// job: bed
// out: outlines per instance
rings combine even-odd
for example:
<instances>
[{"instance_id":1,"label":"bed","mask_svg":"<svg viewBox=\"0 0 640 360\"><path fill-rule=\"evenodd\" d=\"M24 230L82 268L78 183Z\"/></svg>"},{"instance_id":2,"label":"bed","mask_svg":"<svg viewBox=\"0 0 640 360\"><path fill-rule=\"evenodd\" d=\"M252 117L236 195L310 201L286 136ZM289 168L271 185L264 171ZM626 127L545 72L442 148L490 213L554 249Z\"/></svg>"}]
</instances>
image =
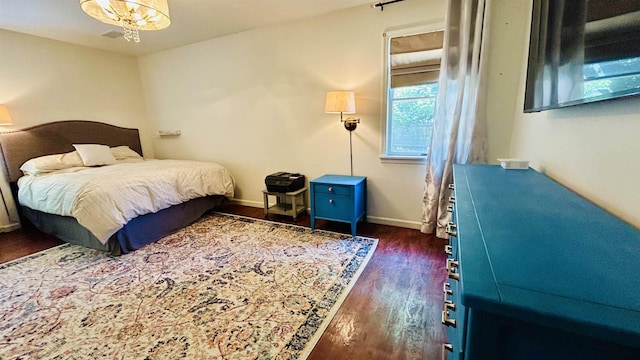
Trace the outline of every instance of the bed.
<instances>
[{"instance_id":1,"label":"bed","mask_svg":"<svg viewBox=\"0 0 640 360\"><path fill-rule=\"evenodd\" d=\"M0 154L3 160L6 174L23 226L31 224L39 230L56 236L66 242L105 251L115 255L131 252L142 247L194 222L206 212L220 205L228 198L233 196L233 179L226 169L217 164L202 162L207 171L216 171L216 176L220 173L222 184L211 187L215 190L207 189L206 193L195 192L188 197L175 195L181 201L168 205L156 204L156 199L150 200L154 207L159 207L148 212L131 215L132 211L122 208L114 201L101 199L102 208L108 210L111 205L120 212L128 214L132 217L120 221L124 222L118 230L99 232L87 225L86 219L69 215L62 215L40 210L33 200L29 201L27 185L34 176L24 176L22 168L29 160L55 154L73 154L81 151L73 144L98 144L114 149L125 148L142 156L142 150L138 130L97 122L82 120L69 120L48 123L14 131L0 133ZM125 164L72 168L55 172L55 177L82 178L93 172L107 178L111 172L121 166L129 168L124 172L135 173L149 164L155 166L164 165L163 176L167 174L167 167L163 162L175 162L169 164L172 170L180 168L182 163L189 163L188 168L199 162L160 160L122 159ZM40 178L52 180L54 172L50 172ZM145 185L142 190L135 190L138 193L144 193L151 186ZM121 187L123 194L134 189ZM19 198L32 206L24 206Z\"/></svg>"}]
</instances>

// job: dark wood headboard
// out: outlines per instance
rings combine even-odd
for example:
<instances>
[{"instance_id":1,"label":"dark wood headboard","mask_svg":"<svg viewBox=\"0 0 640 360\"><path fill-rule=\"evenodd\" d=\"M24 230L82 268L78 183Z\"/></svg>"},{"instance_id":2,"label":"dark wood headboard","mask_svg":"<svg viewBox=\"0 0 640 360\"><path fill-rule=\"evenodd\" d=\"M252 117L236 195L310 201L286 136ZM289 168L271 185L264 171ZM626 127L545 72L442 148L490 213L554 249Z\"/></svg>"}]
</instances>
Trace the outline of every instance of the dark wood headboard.
<instances>
[{"instance_id":1,"label":"dark wood headboard","mask_svg":"<svg viewBox=\"0 0 640 360\"><path fill-rule=\"evenodd\" d=\"M3 159L6 172L10 183L16 182L23 174L19 168L28 160L36 157L74 151L73 144L101 144L113 147L125 145L142 155L142 150L138 129L120 127L104 123L81 120L70 120L42 124L14 131L0 133L0 154Z\"/></svg>"}]
</instances>

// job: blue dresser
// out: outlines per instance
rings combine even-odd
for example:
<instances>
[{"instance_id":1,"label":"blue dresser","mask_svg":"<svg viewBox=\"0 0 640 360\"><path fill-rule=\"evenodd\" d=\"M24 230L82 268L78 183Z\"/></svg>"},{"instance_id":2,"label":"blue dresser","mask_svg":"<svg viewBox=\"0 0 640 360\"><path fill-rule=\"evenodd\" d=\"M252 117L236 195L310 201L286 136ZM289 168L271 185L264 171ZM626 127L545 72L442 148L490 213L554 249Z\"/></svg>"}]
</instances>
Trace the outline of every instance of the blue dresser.
<instances>
[{"instance_id":1,"label":"blue dresser","mask_svg":"<svg viewBox=\"0 0 640 360\"><path fill-rule=\"evenodd\" d=\"M310 194L311 216L310 223L311 229L315 229L315 223L316 219L320 219L350 223L352 236L356 237L357 222L361 219L366 220L366 177L357 176L329 175L325 175L310 181Z\"/></svg>"},{"instance_id":2,"label":"blue dresser","mask_svg":"<svg viewBox=\"0 0 640 360\"><path fill-rule=\"evenodd\" d=\"M444 359L640 359L640 231L615 217L547 177L533 170L507 170L492 165L455 165L451 201L452 221L448 227L451 242L446 246L448 279L445 283L442 322L448 329L448 342L441 347Z\"/></svg>"}]
</instances>

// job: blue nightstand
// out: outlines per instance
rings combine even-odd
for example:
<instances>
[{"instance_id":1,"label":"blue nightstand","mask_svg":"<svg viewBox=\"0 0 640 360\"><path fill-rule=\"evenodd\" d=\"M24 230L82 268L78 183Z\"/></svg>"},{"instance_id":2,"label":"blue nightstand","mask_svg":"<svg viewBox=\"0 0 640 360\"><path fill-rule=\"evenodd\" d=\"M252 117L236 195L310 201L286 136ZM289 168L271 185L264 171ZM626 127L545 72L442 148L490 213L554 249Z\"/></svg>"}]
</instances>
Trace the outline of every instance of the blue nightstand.
<instances>
[{"instance_id":1,"label":"blue nightstand","mask_svg":"<svg viewBox=\"0 0 640 360\"><path fill-rule=\"evenodd\" d=\"M325 175L311 181L310 182L311 221L310 219L311 230L315 228L315 220L320 219L350 223L352 236L356 236L356 228L357 222L361 219L366 220L366 211L367 207L366 192L366 177L357 176L329 175Z\"/></svg>"}]
</instances>

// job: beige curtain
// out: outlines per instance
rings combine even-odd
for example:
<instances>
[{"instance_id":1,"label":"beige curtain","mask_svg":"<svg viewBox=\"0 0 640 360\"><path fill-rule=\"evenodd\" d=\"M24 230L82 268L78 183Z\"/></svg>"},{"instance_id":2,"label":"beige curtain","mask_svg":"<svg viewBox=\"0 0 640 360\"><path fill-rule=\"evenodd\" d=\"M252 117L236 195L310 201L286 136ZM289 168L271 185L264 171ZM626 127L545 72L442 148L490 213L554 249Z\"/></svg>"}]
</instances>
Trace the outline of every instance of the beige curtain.
<instances>
[{"instance_id":1,"label":"beige curtain","mask_svg":"<svg viewBox=\"0 0 640 360\"><path fill-rule=\"evenodd\" d=\"M431 83L438 81L442 51L444 32L442 31L432 32L406 36L396 37L390 39L390 61L391 87L393 88Z\"/></svg>"},{"instance_id":2,"label":"beige curtain","mask_svg":"<svg viewBox=\"0 0 640 360\"><path fill-rule=\"evenodd\" d=\"M433 233L442 238L446 238L445 227L451 216L446 210L450 193L447 185L453 182L452 165L456 163L486 163L487 147L485 104L485 85L487 36L491 0L449 0L446 24L439 88L433 132L427 164L423 203L422 232Z\"/></svg>"}]
</instances>

